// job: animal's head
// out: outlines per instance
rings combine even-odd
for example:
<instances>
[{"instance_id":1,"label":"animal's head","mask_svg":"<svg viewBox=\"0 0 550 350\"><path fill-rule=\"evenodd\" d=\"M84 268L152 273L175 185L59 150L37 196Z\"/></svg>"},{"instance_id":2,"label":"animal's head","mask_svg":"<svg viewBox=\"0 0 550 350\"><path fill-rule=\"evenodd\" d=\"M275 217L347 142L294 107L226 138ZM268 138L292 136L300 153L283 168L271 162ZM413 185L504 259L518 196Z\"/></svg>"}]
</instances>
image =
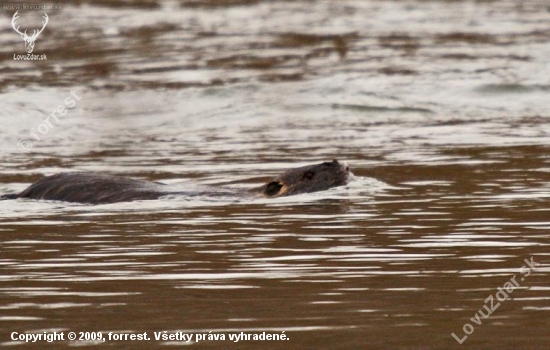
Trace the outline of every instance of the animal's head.
<instances>
[{"instance_id":1,"label":"animal's head","mask_svg":"<svg viewBox=\"0 0 550 350\"><path fill-rule=\"evenodd\" d=\"M341 163L334 159L332 162L326 162L319 164L292 169L273 179L261 188L262 194L268 197L276 197L326 190L330 188L347 184L349 179L350 171L347 163Z\"/></svg>"},{"instance_id":2,"label":"animal's head","mask_svg":"<svg viewBox=\"0 0 550 350\"><path fill-rule=\"evenodd\" d=\"M35 45L35 41L40 33L44 30L47 24L49 19L47 14L44 14L43 18L46 20L43 22L43 26L40 30L34 29L32 36L27 35L27 29L23 32L19 31L20 26L16 27L16 20L19 18L17 10L13 16L12 21L12 26L17 33L19 33L25 42L25 45L27 53L32 53Z\"/></svg>"}]
</instances>

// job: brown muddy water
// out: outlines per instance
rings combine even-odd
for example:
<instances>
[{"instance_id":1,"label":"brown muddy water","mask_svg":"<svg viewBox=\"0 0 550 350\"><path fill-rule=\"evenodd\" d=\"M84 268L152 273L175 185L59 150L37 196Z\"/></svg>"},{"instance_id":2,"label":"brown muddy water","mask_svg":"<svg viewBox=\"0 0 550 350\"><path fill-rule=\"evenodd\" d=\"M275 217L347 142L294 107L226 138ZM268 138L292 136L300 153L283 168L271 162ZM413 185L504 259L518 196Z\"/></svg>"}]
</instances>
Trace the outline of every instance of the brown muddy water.
<instances>
[{"instance_id":1,"label":"brown muddy water","mask_svg":"<svg viewBox=\"0 0 550 350\"><path fill-rule=\"evenodd\" d=\"M348 162L356 177L349 185L324 192L277 199L179 198L95 206L31 200L0 201L0 347L164 348L187 345L192 348L287 349L428 349L451 348L502 349L541 349L550 342L550 145L550 3L543 1L221 1L84 1L48 3L63 9L19 10L21 30L40 28L44 11L50 20L36 40L33 54L48 56L44 61L13 60L25 54L25 43L10 25L17 2L2 2L0 41L0 194L18 191L44 176L63 171L97 171L187 186L206 185L251 188L286 169L336 158ZM18 335L63 332L65 340L24 344ZM235 334L258 336L265 332L287 340L229 340ZM155 340L163 332L192 334L192 340ZM109 334L146 334L150 340L109 340ZM68 341L69 332L83 333L83 341ZM540 263L531 269L525 260Z\"/></svg>"}]
</instances>

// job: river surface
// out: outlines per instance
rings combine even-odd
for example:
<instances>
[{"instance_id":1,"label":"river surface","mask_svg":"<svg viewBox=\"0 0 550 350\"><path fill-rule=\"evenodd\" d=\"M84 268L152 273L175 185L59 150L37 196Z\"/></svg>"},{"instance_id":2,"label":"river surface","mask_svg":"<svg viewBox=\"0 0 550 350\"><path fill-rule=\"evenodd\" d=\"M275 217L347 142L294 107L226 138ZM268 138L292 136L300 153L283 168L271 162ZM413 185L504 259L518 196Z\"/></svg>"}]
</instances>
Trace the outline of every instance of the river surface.
<instances>
[{"instance_id":1,"label":"river surface","mask_svg":"<svg viewBox=\"0 0 550 350\"><path fill-rule=\"evenodd\" d=\"M335 159L347 162L356 178L348 185L323 192L276 199L238 199L218 197L176 198L95 206L31 200L0 200L0 347L167 348L189 344L190 348L289 349L430 349L453 348L500 349L542 349L550 343L550 27L550 5L543 1L358 1L161 0L115 2L84 0L76 2L53 1L64 8L46 10L50 21L35 43L34 54L48 56L44 61L13 60L25 54L25 42L10 28L16 2L4 1L0 21L0 193L18 192L43 176L65 171L96 171L186 186L230 186L245 191L290 168ZM25 344L13 334L64 332L65 341ZM18 22L22 28L40 28L43 11L20 10ZM287 340L229 340L229 334L272 334ZM67 341L69 332L101 332L104 340ZM193 340L155 340L155 332L194 334ZM105 338L110 334L144 334L151 340L117 340Z\"/></svg>"}]
</instances>

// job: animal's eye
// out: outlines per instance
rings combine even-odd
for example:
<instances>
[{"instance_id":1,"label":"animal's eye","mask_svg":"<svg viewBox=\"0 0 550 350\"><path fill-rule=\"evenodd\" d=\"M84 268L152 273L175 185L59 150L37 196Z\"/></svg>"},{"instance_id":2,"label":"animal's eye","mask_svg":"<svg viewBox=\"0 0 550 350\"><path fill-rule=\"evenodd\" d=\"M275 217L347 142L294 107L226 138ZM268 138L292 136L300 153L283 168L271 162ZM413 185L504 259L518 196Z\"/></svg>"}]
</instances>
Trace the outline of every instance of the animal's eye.
<instances>
[{"instance_id":1,"label":"animal's eye","mask_svg":"<svg viewBox=\"0 0 550 350\"><path fill-rule=\"evenodd\" d=\"M272 196L278 193L282 187L283 187L281 183L276 181L272 181L268 183L264 192L267 196Z\"/></svg>"},{"instance_id":2,"label":"animal's eye","mask_svg":"<svg viewBox=\"0 0 550 350\"><path fill-rule=\"evenodd\" d=\"M315 173L313 171L309 170L307 171L303 174L303 178L306 179L310 180L314 177Z\"/></svg>"}]
</instances>

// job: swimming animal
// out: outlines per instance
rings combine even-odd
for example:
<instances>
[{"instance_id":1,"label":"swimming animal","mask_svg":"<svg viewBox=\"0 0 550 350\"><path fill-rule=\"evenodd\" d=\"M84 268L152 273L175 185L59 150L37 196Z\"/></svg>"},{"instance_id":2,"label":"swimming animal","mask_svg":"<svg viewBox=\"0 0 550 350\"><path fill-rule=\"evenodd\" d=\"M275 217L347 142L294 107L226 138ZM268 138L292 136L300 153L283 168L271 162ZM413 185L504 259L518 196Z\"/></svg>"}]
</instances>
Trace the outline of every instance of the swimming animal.
<instances>
[{"instance_id":1,"label":"swimming animal","mask_svg":"<svg viewBox=\"0 0 550 350\"><path fill-rule=\"evenodd\" d=\"M22 198L61 201L92 204L100 204L140 200L151 200L170 195L194 195L217 194L243 196L279 197L326 190L330 188L347 184L350 178L351 173L347 163L334 161L291 169L272 179L263 185L249 190L237 189L225 189L221 191L183 191L161 183L91 172L77 172L61 173L45 177L31 185L20 193L3 195L0 199L13 199Z\"/></svg>"}]
</instances>

